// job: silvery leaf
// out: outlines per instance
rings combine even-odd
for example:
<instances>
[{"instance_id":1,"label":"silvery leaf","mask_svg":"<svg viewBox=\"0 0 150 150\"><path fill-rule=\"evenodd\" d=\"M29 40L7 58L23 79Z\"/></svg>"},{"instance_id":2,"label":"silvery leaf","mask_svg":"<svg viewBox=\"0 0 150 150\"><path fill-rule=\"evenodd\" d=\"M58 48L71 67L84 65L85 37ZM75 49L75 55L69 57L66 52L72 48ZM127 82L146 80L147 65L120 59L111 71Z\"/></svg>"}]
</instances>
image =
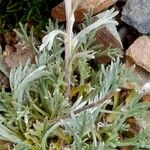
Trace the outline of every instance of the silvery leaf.
<instances>
[{"instance_id":1,"label":"silvery leaf","mask_svg":"<svg viewBox=\"0 0 150 150\"><path fill-rule=\"evenodd\" d=\"M44 37L43 37L42 41L42 45L40 46L40 50L41 52L44 48L45 49L46 46L48 46L48 50L51 50L53 43L55 37L59 34L61 34L65 36L66 38L67 36L67 34L61 30L55 30L49 33L49 34Z\"/></svg>"}]
</instances>

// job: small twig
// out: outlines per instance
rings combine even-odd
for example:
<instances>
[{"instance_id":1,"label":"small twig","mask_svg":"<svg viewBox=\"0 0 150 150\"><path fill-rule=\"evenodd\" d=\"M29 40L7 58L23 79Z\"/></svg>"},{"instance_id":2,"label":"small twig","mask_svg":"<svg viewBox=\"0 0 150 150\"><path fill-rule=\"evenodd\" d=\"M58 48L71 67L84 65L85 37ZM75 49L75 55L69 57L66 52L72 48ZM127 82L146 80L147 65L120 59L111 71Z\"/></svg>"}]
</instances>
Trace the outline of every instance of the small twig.
<instances>
[{"instance_id":1,"label":"small twig","mask_svg":"<svg viewBox=\"0 0 150 150\"><path fill-rule=\"evenodd\" d=\"M92 108L97 107L102 104L107 100L111 98L116 92L117 91L109 91L107 95L103 98L99 100L96 102L94 102L88 105L82 107L74 111L75 116L76 115L79 114L79 113ZM50 124L54 124L61 120L64 120L69 118L72 116L70 114L66 114L68 115L61 116L53 120L50 120L49 122Z\"/></svg>"}]
</instances>

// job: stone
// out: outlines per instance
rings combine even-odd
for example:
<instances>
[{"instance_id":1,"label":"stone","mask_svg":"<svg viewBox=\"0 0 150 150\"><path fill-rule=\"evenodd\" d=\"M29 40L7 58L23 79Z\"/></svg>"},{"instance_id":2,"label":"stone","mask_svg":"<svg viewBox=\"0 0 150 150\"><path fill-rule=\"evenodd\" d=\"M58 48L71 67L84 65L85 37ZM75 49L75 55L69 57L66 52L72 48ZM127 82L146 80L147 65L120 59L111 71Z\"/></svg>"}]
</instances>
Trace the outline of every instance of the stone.
<instances>
[{"instance_id":1,"label":"stone","mask_svg":"<svg viewBox=\"0 0 150 150\"><path fill-rule=\"evenodd\" d=\"M35 59L35 52L33 52L33 50L27 47L28 48L17 51L16 52L12 54L7 56L8 57L3 57L3 62L8 72L13 68L18 67L20 63L24 64L30 57L31 62L34 63Z\"/></svg>"},{"instance_id":2,"label":"stone","mask_svg":"<svg viewBox=\"0 0 150 150\"><path fill-rule=\"evenodd\" d=\"M9 79L8 78L4 73L0 71L0 87L9 88L10 87L9 83Z\"/></svg>"},{"instance_id":3,"label":"stone","mask_svg":"<svg viewBox=\"0 0 150 150\"><path fill-rule=\"evenodd\" d=\"M150 81L150 72L147 71L141 67L135 64L134 63L127 55L126 57L125 64L124 64L127 69L128 67L128 69L132 67L134 64L135 66L134 65L134 70L135 76L136 74L139 78L140 80L139 83L140 88L141 87L145 84Z\"/></svg>"},{"instance_id":4,"label":"stone","mask_svg":"<svg viewBox=\"0 0 150 150\"><path fill-rule=\"evenodd\" d=\"M143 101L146 102L150 102L150 95L144 95L142 98Z\"/></svg>"},{"instance_id":5,"label":"stone","mask_svg":"<svg viewBox=\"0 0 150 150\"><path fill-rule=\"evenodd\" d=\"M150 14L150 0L128 0L126 3L126 4L122 12L122 20L129 25L135 28L141 33L146 34L150 33L150 16L149 18Z\"/></svg>"},{"instance_id":6,"label":"stone","mask_svg":"<svg viewBox=\"0 0 150 150\"><path fill-rule=\"evenodd\" d=\"M10 142L2 140L0 140L0 143L1 149L5 150L12 149L13 149L13 144Z\"/></svg>"},{"instance_id":7,"label":"stone","mask_svg":"<svg viewBox=\"0 0 150 150\"><path fill-rule=\"evenodd\" d=\"M130 88L130 90L133 89L141 89L145 84L149 83L150 79L150 72L148 72L142 68L138 66L135 66L133 72L134 70L134 75L135 73L137 77L138 76L140 80L139 80L138 84L130 83L131 84L126 84L125 88L129 90ZM150 94L149 90L147 91L146 91L142 97L142 101L146 102L150 102ZM130 69L134 64L127 56L124 66L128 69Z\"/></svg>"},{"instance_id":8,"label":"stone","mask_svg":"<svg viewBox=\"0 0 150 150\"><path fill-rule=\"evenodd\" d=\"M14 45L7 45L6 44L5 49L3 53L3 57L6 57L16 52L16 49Z\"/></svg>"},{"instance_id":9,"label":"stone","mask_svg":"<svg viewBox=\"0 0 150 150\"><path fill-rule=\"evenodd\" d=\"M123 48L122 45L122 43L118 32L117 31L116 26L112 24L108 25L106 25L106 26L100 29L96 32L96 43L101 45L101 51L103 51L107 49L107 48L116 49L114 48L119 48L121 52ZM111 61L111 58L108 56L102 55L104 56L96 57L96 62L101 64L103 63L107 63Z\"/></svg>"},{"instance_id":10,"label":"stone","mask_svg":"<svg viewBox=\"0 0 150 150\"><path fill-rule=\"evenodd\" d=\"M20 39L15 32L7 32L9 33L5 34L5 38L7 45L6 44L3 52L3 63L7 72L9 73L11 69L12 69L19 66L21 64L19 63L25 64L25 63L29 58L31 61L31 63L35 63L35 58L36 54L35 53L30 46L29 47L27 43L26 45L26 42Z\"/></svg>"},{"instance_id":11,"label":"stone","mask_svg":"<svg viewBox=\"0 0 150 150\"><path fill-rule=\"evenodd\" d=\"M108 25L98 30L96 34L96 39L99 45L100 44L102 45L102 49L104 50L110 47L111 48L118 48L122 49L122 45L120 37L116 29L115 25L111 24L112 25Z\"/></svg>"},{"instance_id":12,"label":"stone","mask_svg":"<svg viewBox=\"0 0 150 150\"><path fill-rule=\"evenodd\" d=\"M93 9L93 15L97 14L103 10L107 9L110 6L116 3L119 0L82 0L81 3L77 9L76 8L75 15L75 21L78 22L82 22L85 18L84 14L88 12L89 10ZM51 16L61 22L66 21L65 12L65 5L63 1L62 3L61 3L52 9L51 14ZM73 0L73 3L77 2L75 1L77 0Z\"/></svg>"},{"instance_id":13,"label":"stone","mask_svg":"<svg viewBox=\"0 0 150 150\"><path fill-rule=\"evenodd\" d=\"M112 24L108 24L100 28L96 31L95 40L94 44L97 45L101 45L99 46L101 47L96 50L103 52L101 51L105 51L105 50L110 48L111 49L120 49L120 53L122 53L123 45L122 47L122 42L119 34L117 30L116 25ZM95 62L99 64L105 64L110 62L111 60L111 58L107 55L103 54L105 55L98 56L94 56L97 58L95 58ZM103 16L103 13L101 13L97 15L92 18L94 22L95 21L99 19L99 18ZM85 22L82 23L78 25L78 26L80 30L82 30Z\"/></svg>"},{"instance_id":14,"label":"stone","mask_svg":"<svg viewBox=\"0 0 150 150\"><path fill-rule=\"evenodd\" d=\"M134 63L135 64L143 68L149 72L150 72L150 38L148 36L144 35L142 36L141 36L137 39L135 41L127 50L126 52L126 56L130 58L130 61L131 59Z\"/></svg>"},{"instance_id":15,"label":"stone","mask_svg":"<svg viewBox=\"0 0 150 150\"><path fill-rule=\"evenodd\" d=\"M14 31L10 32L6 32L5 36L4 34L6 43L10 45L11 44L16 44L17 43L19 39L17 35Z\"/></svg>"}]
</instances>

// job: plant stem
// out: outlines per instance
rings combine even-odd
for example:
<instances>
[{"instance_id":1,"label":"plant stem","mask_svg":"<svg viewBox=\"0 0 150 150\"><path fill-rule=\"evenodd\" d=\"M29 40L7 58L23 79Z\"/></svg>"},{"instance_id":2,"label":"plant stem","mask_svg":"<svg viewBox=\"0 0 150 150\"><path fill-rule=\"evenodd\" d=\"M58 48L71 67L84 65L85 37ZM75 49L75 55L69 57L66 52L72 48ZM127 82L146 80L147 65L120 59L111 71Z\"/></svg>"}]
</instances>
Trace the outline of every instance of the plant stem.
<instances>
[{"instance_id":1,"label":"plant stem","mask_svg":"<svg viewBox=\"0 0 150 150\"><path fill-rule=\"evenodd\" d=\"M92 108L97 107L104 104L107 100L109 100L115 93L116 95L116 91L109 91L105 97L99 100L88 105L86 105L74 111L75 116L76 115L79 114L79 113L87 110ZM51 125L57 123L58 121L67 119L71 117L71 115L69 114L65 115L64 115L57 118L53 120L50 120L49 122Z\"/></svg>"},{"instance_id":2,"label":"plant stem","mask_svg":"<svg viewBox=\"0 0 150 150\"><path fill-rule=\"evenodd\" d=\"M66 16L66 32L68 36L68 38L65 38L65 80L67 85L66 92L66 98L69 98L70 97L70 93L71 77L71 71L73 71L69 69L69 64L71 60L71 52L72 44L73 32L74 16L72 13L72 0L65 0L65 4Z\"/></svg>"}]
</instances>

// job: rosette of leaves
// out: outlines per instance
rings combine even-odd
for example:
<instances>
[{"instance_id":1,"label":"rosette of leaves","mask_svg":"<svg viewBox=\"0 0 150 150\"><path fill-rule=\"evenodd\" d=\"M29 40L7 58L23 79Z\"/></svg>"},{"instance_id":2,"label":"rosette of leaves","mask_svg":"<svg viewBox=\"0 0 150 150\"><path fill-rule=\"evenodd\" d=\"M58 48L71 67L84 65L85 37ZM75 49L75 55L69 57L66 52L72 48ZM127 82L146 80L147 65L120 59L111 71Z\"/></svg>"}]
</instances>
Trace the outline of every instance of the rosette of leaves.
<instances>
[{"instance_id":1,"label":"rosette of leaves","mask_svg":"<svg viewBox=\"0 0 150 150\"><path fill-rule=\"evenodd\" d=\"M129 126L125 123L127 118L132 117L140 118L145 113L147 113L148 103L140 102L141 97L141 93L135 90L130 93L126 104L119 103L119 95L120 89L126 81L129 82L137 82L137 78L133 76L132 70L125 69L121 62L119 57L106 66L104 65L98 65L97 68L93 68L90 64L90 60L94 59L95 51L94 47L91 43L96 29L106 24L118 24L113 19L117 13L113 9L105 11L97 21L85 26L83 30L76 34L73 32L74 16L74 12L79 2L78 0L72 9L70 0L65 0L67 21L66 30L62 28L60 29L58 25L50 21L45 37L43 37L42 43L39 48L34 46L31 36L25 33L23 26L21 26L23 34L18 33L36 53L35 63L31 64L30 60L16 68L12 69L9 76L11 88L11 92L7 93L3 89L0 93L0 113L1 111L0 120L0 139L12 143L13 150L45 150L49 149L60 150L60 149L73 150L83 149L88 150L93 150L116 149L117 147L128 146L131 144L136 148L149 148L148 139L149 141L149 130L142 130L134 137L128 140L119 138L119 134L129 130ZM109 123L107 117L111 118ZM115 56L119 56L117 52ZM137 143L139 142L143 145Z\"/></svg>"}]
</instances>

